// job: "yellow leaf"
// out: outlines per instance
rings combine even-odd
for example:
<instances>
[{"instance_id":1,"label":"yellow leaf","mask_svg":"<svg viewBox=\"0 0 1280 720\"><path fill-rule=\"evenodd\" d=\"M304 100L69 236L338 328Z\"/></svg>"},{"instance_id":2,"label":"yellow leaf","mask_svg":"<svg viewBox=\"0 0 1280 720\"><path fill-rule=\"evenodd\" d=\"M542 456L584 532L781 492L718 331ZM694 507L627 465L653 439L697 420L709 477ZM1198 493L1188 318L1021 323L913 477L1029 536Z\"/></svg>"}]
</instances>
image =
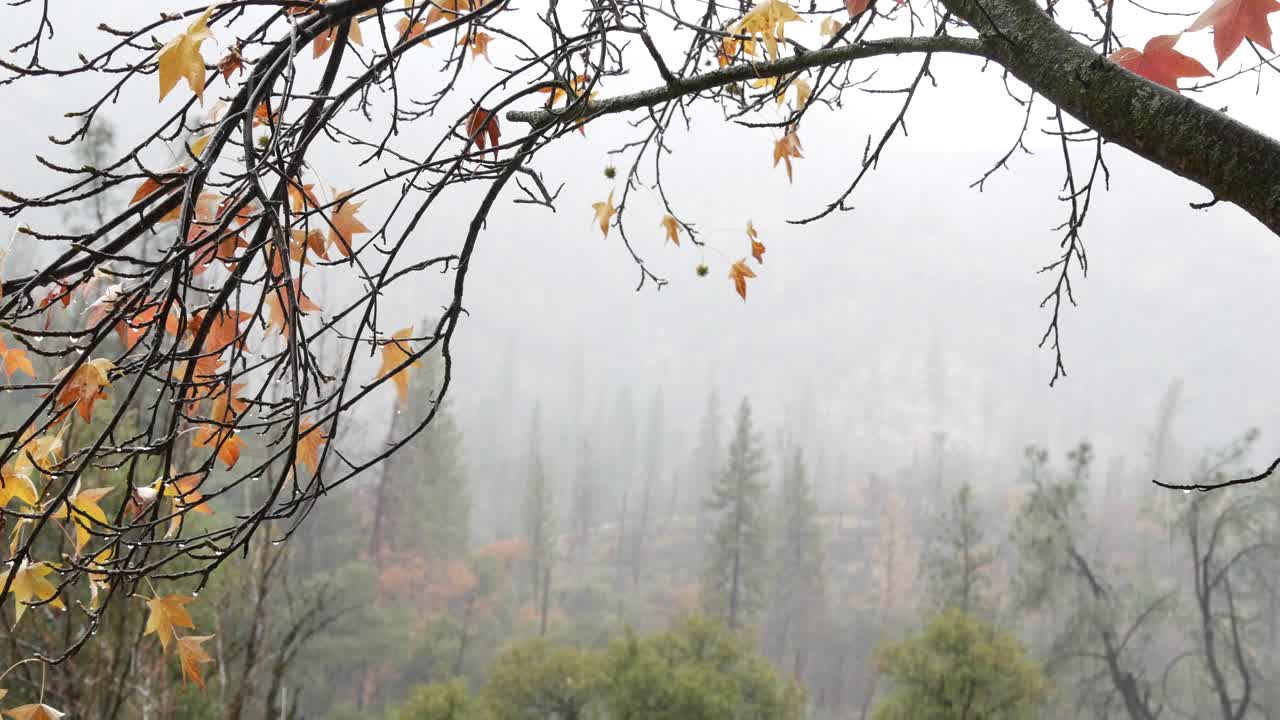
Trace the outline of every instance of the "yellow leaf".
<instances>
[{"instance_id":1,"label":"yellow leaf","mask_svg":"<svg viewBox=\"0 0 1280 720\"><path fill-rule=\"evenodd\" d=\"M412 367L421 367L421 361L415 360L405 367L399 368L402 364L409 360L413 352L406 340L413 335L413 327L408 327L394 333L392 341L386 341L382 346L382 365L378 375L379 379L386 377L394 373L392 378L395 383L400 403L406 402L409 384L409 377L408 370Z\"/></svg>"},{"instance_id":2,"label":"yellow leaf","mask_svg":"<svg viewBox=\"0 0 1280 720\"><path fill-rule=\"evenodd\" d=\"M730 269L729 276L733 281L737 292L745 302L746 299L746 278L756 278L755 274L747 264L745 258L743 258L733 264Z\"/></svg>"},{"instance_id":3,"label":"yellow leaf","mask_svg":"<svg viewBox=\"0 0 1280 720\"><path fill-rule=\"evenodd\" d=\"M733 34L740 35L760 36L764 43L770 60L776 60L778 53L778 44L785 41L785 23L803 20L784 0L763 0L748 12L732 29Z\"/></svg>"},{"instance_id":4,"label":"yellow leaf","mask_svg":"<svg viewBox=\"0 0 1280 720\"><path fill-rule=\"evenodd\" d=\"M798 110L806 106L812 93L812 88L806 79L800 78L793 83L796 90L796 109Z\"/></svg>"},{"instance_id":5,"label":"yellow leaf","mask_svg":"<svg viewBox=\"0 0 1280 720\"><path fill-rule=\"evenodd\" d=\"M204 689L205 683L199 666L204 663L211 662L212 658L202 649L201 644L214 636L185 636L178 639L178 654L184 681L191 680Z\"/></svg>"},{"instance_id":6,"label":"yellow leaf","mask_svg":"<svg viewBox=\"0 0 1280 720\"><path fill-rule=\"evenodd\" d=\"M11 592L15 600L15 623L20 620L28 606L28 603L50 601L46 603L52 607L65 608L61 598L56 597L58 589L45 578L54 570L45 562L32 563L24 561L15 575L11 588Z\"/></svg>"},{"instance_id":7,"label":"yellow leaf","mask_svg":"<svg viewBox=\"0 0 1280 720\"><path fill-rule=\"evenodd\" d=\"M12 500L16 499L34 508L38 502L38 493L30 478L24 474L12 473L6 470L0 476L0 508L4 507Z\"/></svg>"},{"instance_id":8,"label":"yellow leaf","mask_svg":"<svg viewBox=\"0 0 1280 720\"><path fill-rule=\"evenodd\" d=\"M63 448L61 431L58 435L44 435L38 438L27 439L14 462L14 473L30 476L30 470L49 467L52 463L56 462Z\"/></svg>"},{"instance_id":9,"label":"yellow leaf","mask_svg":"<svg viewBox=\"0 0 1280 720\"><path fill-rule=\"evenodd\" d=\"M28 704L7 710L4 714L15 720L60 720L65 714L45 704Z\"/></svg>"},{"instance_id":10,"label":"yellow leaf","mask_svg":"<svg viewBox=\"0 0 1280 720\"><path fill-rule=\"evenodd\" d=\"M215 8L210 6L184 31L162 48L157 58L161 101L175 87L180 79L186 79L191 90L202 100L202 94L205 87L205 63L200 51L201 44L212 35L207 23Z\"/></svg>"},{"instance_id":11,"label":"yellow leaf","mask_svg":"<svg viewBox=\"0 0 1280 720\"><path fill-rule=\"evenodd\" d=\"M103 497L111 492L113 488L106 487L81 490L55 509L51 516L55 519L66 519L70 517L76 525L76 536L75 549L78 554L92 537L90 528L94 522L103 525L107 525L107 516L98 503Z\"/></svg>"},{"instance_id":12,"label":"yellow leaf","mask_svg":"<svg viewBox=\"0 0 1280 720\"><path fill-rule=\"evenodd\" d=\"M678 235L679 225L677 220L673 215L666 214L660 224L664 228L666 236L666 240L671 242L677 246L680 246L679 233Z\"/></svg>"},{"instance_id":13,"label":"yellow leaf","mask_svg":"<svg viewBox=\"0 0 1280 720\"><path fill-rule=\"evenodd\" d=\"M611 191L606 202L597 202L592 204L592 208L594 212L594 217L598 224L603 235L607 238L611 218L618 212L613 203L613 191Z\"/></svg>"},{"instance_id":14,"label":"yellow leaf","mask_svg":"<svg viewBox=\"0 0 1280 720\"><path fill-rule=\"evenodd\" d=\"M213 132L210 132L193 140L190 144L190 149L192 156L197 158L201 156L208 145L213 136Z\"/></svg>"},{"instance_id":15,"label":"yellow leaf","mask_svg":"<svg viewBox=\"0 0 1280 720\"><path fill-rule=\"evenodd\" d=\"M161 641L162 649L166 650L170 640L176 637L175 627L194 629L193 621L185 607L196 599L192 596L172 594L167 596L151 598L147 602L150 612L144 631L144 635L156 633Z\"/></svg>"}]
</instances>

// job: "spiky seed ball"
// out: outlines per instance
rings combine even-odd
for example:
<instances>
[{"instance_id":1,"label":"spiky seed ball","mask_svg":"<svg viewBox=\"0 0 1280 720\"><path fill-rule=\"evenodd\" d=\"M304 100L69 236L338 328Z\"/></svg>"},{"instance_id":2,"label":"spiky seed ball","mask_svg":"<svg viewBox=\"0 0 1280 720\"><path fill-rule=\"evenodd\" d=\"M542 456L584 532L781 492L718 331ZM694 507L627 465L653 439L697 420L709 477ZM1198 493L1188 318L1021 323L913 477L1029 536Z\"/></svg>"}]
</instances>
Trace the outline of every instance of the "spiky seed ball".
<instances>
[{"instance_id":1,"label":"spiky seed ball","mask_svg":"<svg viewBox=\"0 0 1280 720\"><path fill-rule=\"evenodd\" d=\"M709 270L708 266L705 264L699 264L696 268L696 272L699 277L704 277L708 274Z\"/></svg>"},{"instance_id":2,"label":"spiky seed ball","mask_svg":"<svg viewBox=\"0 0 1280 720\"><path fill-rule=\"evenodd\" d=\"M604 174L606 178L611 179L615 179L617 172L615 166L611 165L607 165L604 169Z\"/></svg>"}]
</instances>

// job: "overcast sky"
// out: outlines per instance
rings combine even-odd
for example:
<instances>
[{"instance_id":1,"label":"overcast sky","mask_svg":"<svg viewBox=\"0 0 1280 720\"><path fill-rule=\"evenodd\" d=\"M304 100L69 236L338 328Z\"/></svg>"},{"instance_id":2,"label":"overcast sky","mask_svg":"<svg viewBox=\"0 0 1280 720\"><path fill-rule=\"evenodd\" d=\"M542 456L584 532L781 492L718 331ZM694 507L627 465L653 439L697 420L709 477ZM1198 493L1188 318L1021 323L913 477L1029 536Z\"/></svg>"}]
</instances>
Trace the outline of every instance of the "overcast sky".
<instances>
[{"instance_id":1,"label":"overcast sky","mask_svg":"<svg viewBox=\"0 0 1280 720\"><path fill-rule=\"evenodd\" d=\"M1222 443L1251 425L1262 429L1264 452L1280 448L1274 318L1280 291L1273 279L1280 255L1274 235L1233 206L1191 211L1187 203L1207 201L1209 194L1116 148L1108 150L1113 187L1097 197L1085 233L1092 272L1075 286L1080 307L1066 310L1062 330L1068 376L1049 390L1053 355L1036 347L1049 316L1037 306L1052 282L1035 271L1055 257L1064 208L1057 200L1062 158L1054 140L1036 130L1027 136L1035 155L1015 157L1013 170L995 176L982 194L967 187L1011 144L1022 117L993 70L980 75L975 61L947 59L936 64L939 86L923 91L909 118L911 137L895 139L881 167L853 199L857 210L800 227L785 222L823 207L848 182L868 135L891 110L882 96L850 95L843 111L811 114L801 132L807 157L797 161L793 185L771 164L772 132L728 127L713 113L696 114L693 129L673 132L664 172L669 193L713 248L664 246L653 200L637 199L630 220L637 250L670 285L634 292L638 271L615 234L604 240L592 224L590 207L614 186L603 174L611 149L630 136L625 117L606 118L544 153L536 163L552 185L565 184L556 211L504 203L494 212L473 261L465 321L457 339L460 364L453 402L465 416L496 400L525 406L536 396L551 405L578 379L575 362L580 355L590 392L630 385L643 398L661 384L672 424L694 433L709 383L728 400L748 394L769 428L784 422L785 408L809 388L820 409L818 431L831 440L855 432L872 385L879 386L894 429L877 464L887 468L907 461L935 428L926 369L931 345L938 348L946 372L944 429L960 442L977 442L985 416L994 419L1012 462L1023 444L1037 441L1058 448L1088 435L1107 453L1138 455L1161 396L1174 377L1186 381L1179 435L1191 449ZM0 116L0 188L46 187L32 153L59 153L42 138L66 129L67 94L83 92L84 84L46 81L0 87L9 111ZM1280 120L1249 78L1204 99L1274 135ZM742 228L751 219L769 250L744 304L725 275L726 264L745 254ZM103 41L84 18L67 16L46 53L50 62ZM392 328L414 322L432 311L431 302L402 289L388 305ZM467 204L457 202L432 213L423 240L458 232L469 219ZM151 9L187 7L167 2L93 3L95 11L124 14L111 25L127 25ZM518 361L518 398L495 400L495 379L512 348ZM135 98L108 111L124 135L154 107ZM0 42L9 47L35 22L13 21L25 11L6 9ZM1213 57L1204 33L1188 44L1202 60ZM426 124L415 128L430 143L441 130ZM703 259L713 268L704 279L693 271ZM334 155L326 171L332 176L344 170ZM4 218L0 229L7 238L17 221ZM504 52L496 40L490 50L500 63Z\"/></svg>"}]
</instances>

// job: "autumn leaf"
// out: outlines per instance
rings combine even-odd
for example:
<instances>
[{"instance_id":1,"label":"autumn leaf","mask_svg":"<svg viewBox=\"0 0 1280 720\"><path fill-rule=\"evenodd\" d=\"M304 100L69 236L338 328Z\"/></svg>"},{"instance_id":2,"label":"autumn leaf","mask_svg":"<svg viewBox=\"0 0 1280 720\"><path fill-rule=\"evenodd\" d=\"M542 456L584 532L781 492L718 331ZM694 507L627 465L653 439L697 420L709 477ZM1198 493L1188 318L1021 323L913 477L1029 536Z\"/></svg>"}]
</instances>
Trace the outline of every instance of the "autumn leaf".
<instances>
[{"instance_id":1,"label":"autumn leaf","mask_svg":"<svg viewBox=\"0 0 1280 720\"><path fill-rule=\"evenodd\" d=\"M268 321L268 331L289 334L293 325L295 313L293 303L284 284L279 284L269 290L265 302L269 312ZM293 293L297 300L297 308L303 312L319 311L321 308L317 305L301 290L300 279L294 279L292 284Z\"/></svg>"},{"instance_id":2,"label":"autumn leaf","mask_svg":"<svg viewBox=\"0 0 1280 720\"><path fill-rule=\"evenodd\" d=\"M5 711L4 714L15 720L60 720L65 714L47 705L41 703L39 704L30 704L16 707Z\"/></svg>"},{"instance_id":3,"label":"autumn leaf","mask_svg":"<svg viewBox=\"0 0 1280 720\"><path fill-rule=\"evenodd\" d=\"M210 6L184 31L162 48L157 58L161 101L174 88L180 79L186 79L190 88L202 102L202 96L205 85L205 65L200 50L201 43L213 35L207 25L215 7Z\"/></svg>"},{"instance_id":4,"label":"autumn leaf","mask_svg":"<svg viewBox=\"0 0 1280 720\"><path fill-rule=\"evenodd\" d=\"M604 237L608 236L610 221L617 212L617 210L613 203L613 191L611 191L606 202L593 202L592 207L594 214L594 218L598 225Z\"/></svg>"},{"instance_id":5,"label":"autumn leaf","mask_svg":"<svg viewBox=\"0 0 1280 720\"><path fill-rule=\"evenodd\" d=\"M109 359L99 358L81 364L58 394L55 405L60 415L67 413L74 407L85 422L91 422L93 407L97 400L106 398L105 388L110 386L109 372L116 368ZM69 368L65 368L53 378L55 385L61 381Z\"/></svg>"},{"instance_id":6,"label":"autumn leaf","mask_svg":"<svg viewBox=\"0 0 1280 720\"><path fill-rule=\"evenodd\" d=\"M1110 55L1109 59L1132 72L1158 84L1163 85L1176 92L1180 92L1176 82L1183 77L1208 77L1212 74L1198 61L1173 49L1181 34L1155 36L1148 41L1141 52L1131 48L1121 48Z\"/></svg>"},{"instance_id":7,"label":"autumn leaf","mask_svg":"<svg viewBox=\"0 0 1280 720\"><path fill-rule=\"evenodd\" d=\"M831 16L827 16L822 21L820 25L820 36L827 37L835 35L843 27L843 23Z\"/></svg>"},{"instance_id":8,"label":"autumn leaf","mask_svg":"<svg viewBox=\"0 0 1280 720\"><path fill-rule=\"evenodd\" d=\"M803 20L784 0L763 0L749 11L733 28L732 33L738 35L759 35L764 43L770 60L777 60L779 42L785 41L785 23Z\"/></svg>"},{"instance_id":9,"label":"autumn leaf","mask_svg":"<svg viewBox=\"0 0 1280 720\"><path fill-rule=\"evenodd\" d=\"M27 475L15 472L3 471L0 475L0 508L4 508L10 501L16 499L31 507L35 507L38 502L38 494L35 486Z\"/></svg>"},{"instance_id":10,"label":"autumn leaf","mask_svg":"<svg viewBox=\"0 0 1280 720\"><path fill-rule=\"evenodd\" d=\"M55 519L64 519L71 518L75 525L75 550L78 555L92 537L90 527L94 522L105 526L108 521L105 513L99 504L100 500L112 491L111 487L80 490L58 506L50 516Z\"/></svg>"},{"instance_id":11,"label":"autumn leaf","mask_svg":"<svg viewBox=\"0 0 1280 720\"><path fill-rule=\"evenodd\" d=\"M271 126L278 124L279 120L279 113L272 113L269 108L268 104L264 101L255 108L254 117L252 124L255 127L265 124ZM292 193L293 188L289 187Z\"/></svg>"},{"instance_id":12,"label":"autumn leaf","mask_svg":"<svg viewBox=\"0 0 1280 720\"><path fill-rule=\"evenodd\" d=\"M493 148L494 155L497 156L497 148L500 138L500 128L497 116L477 106L468 117L466 129L466 134L468 138L473 140L477 147L482 151L486 148L486 138L489 146Z\"/></svg>"},{"instance_id":13,"label":"autumn leaf","mask_svg":"<svg viewBox=\"0 0 1280 720\"><path fill-rule=\"evenodd\" d=\"M54 569L45 562L30 563L24 560L14 576L10 591L15 600L15 623L17 623L31 603L48 601L49 606L61 609L65 608L61 598L57 597L57 588L49 581L45 579Z\"/></svg>"},{"instance_id":14,"label":"autumn leaf","mask_svg":"<svg viewBox=\"0 0 1280 720\"><path fill-rule=\"evenodd\" d=\"M421 360L415 360L402 368L400 366L410 359L413 351L406 341L413 333L412 326L395 332L391 341L384 342L382 346L382 365L378 375L379 379L384 378L390 375L395 383L400 403L404 403L407 399L409 384L409 368L422 366Z\"/></svg>"},{"instance_id":15,"label":"autumn leaf","mask_svg":"<svg viewBox=\"0 0 1280 720\"><path fill-rule=\"evenodd\" d=\"M147 177L136 190L129 203L130 206L134 205L149 196L163 187L162 183L155 177ZM186 172L187 168L185 164L181 164L161 174L163 175L178 175Z\"/></svg>"},{"instance_id":16,"label":"autumn leaf","mask_svg":"<svg viewBox=\"0 0 1280 720\"><path fill-rule=\"evenodd\" d=\"M289 246L289 258L295 262L301 262L305 265L313 265L311 257L317 256L325 260L329 259L327 251L328 243L324 232L316 227L307 232L301 229L294 229L291 233L291 240Z\"/></svg>"},{"instance_id":17,"label":"autumn leaf","mask_svg":"<svg viewBox=\"0 0 1280 720\"><path fill-rule=\"evenodd\" d=\"M487 52L488 44L492 41L493 37L482 31L478 31L470 38L464 37L459 40L458 47L469 45L471 50L471 56L473 60L478 56L482 56L492 64L492 61Z\"/></svg>"},{"instance_id":18,"label":"autumn leaf","mask_svg":"<svg viewBox=\"0 0 1280 720\"><path fill-rule=\"evenodd\" d=\"M659 224L664 228L667 241L672 242L675 246L680 246L679 232L678 234L679 226L677 219L673 216L667 213Z\"/></svg>"},{"instance_id":19,"label":"autumn leaf","mask_svg":"<svg viewBox=\"0 0 1280 720\"><path fill-rule=\"evenodd\" d=\"M244 65L240 46L236 45L222 58L218 61L217 66L223 77L225 82L230 83L230 78L233 73L243 72Z\"/></svg>"},{"instance_id":20,"label":"autumn leaf","mask_svg":"<svg viewBox=\"0 0 1280 720\"><path fill-rule=\"evenodd\" d=\"M1195 32L1208 27L1214 27L1214 44L1219 66L1236 50L1245 37L1268 50L1272 50L1272 34L1267 15L1280 9L1280 4L1274 0L1217 0L1187 28L1187 32Z\"/></svg>"},{"instance_id":21,"label":"autumn leaf","mask_svg":"<svg viewBox=\"0 0 1280 720\"><path fill-rule=\"evenodd\" d=\"M317 36L313 41L313 58L319 58L327 52L337 37L338 28L334 28ZM353 45L363 46L363 39L358 18L352 18L349 25L348 39Z\"/></svg>"},{"instance_id":22,"label":"autumn leaf","mask_svg":"<svg viewBox=\"0 0 1280 720\"><path fill-rule=\"evenodd\" d=\"M299 439L296 450L297 460L308 466L313 474L317 471L319 464L319 450L327 441L327 436L309 420L300 421L299 430Z\"/></svg>"},{"instance_id":23,"label":"autumn leaf","mask_svg":"<svg viewBox=\"0 0 1280 720\"><path fill-rule=\"evenodd\" d=\"M851 18L855 18L865 12L870 5L872 0L845 0L845 4Z\"/></svg>"},{"instance_id":24,"label":"autumn leaf","mask_svg":"<svg viewBox=\"0 0 1280 720\"><path fill-rule=\"evenodd\" d=\"M431 47L430 38L426 36L428 29L427 24L421 21L412 22L407 18L401 18L396 25L396 29L400 36L399 42L403 43L412 37L422 36L421 44L427 47Z\"/></svg>"},{"instance_id":25,"label":"autumn leaf","mask_svg":"<svg viewBox=\"0 0 1280 720\"><path fill-rule=\"evenodd\" d=\"M211 319L207 318L208 309L204 308L193 312L186 329L194 340L208 324L203 345L203 351L215 355L234 345L243 347L244 339L241 335L240 325L252 319L253 313L226 309L219 310Z\"/></svg>"},{"instance_id":26,"label":"autumn leaf","mask_svg":"<svg viewBox=\"0 0 1280 720\"><path fill-rule=\"evenodd\" d=\"M291 181L288 185L287 192L290 202L290 206L293 212L298 212L313 209L319 207L320 203L314 193L314 184L301 184L295 181Z\"/></svg>"},{"instance_id":27,"label":"autumn leaf","mask_svg":"<svg viewBox=\"0 0 1280 720\"><path fill-rule=\"evenodd\" d=\"M456 18L460 13L475 10L479 0L433 0L424 23L429 26L441 20L446 20L450 21ZM414 0L405 0L406 7L412 6Z\"/></svg>"},{"instance_id":28,"label":"autumn leaf","mask_svg":"<svg viewBox=\"0 0 1280 720\"><path fill-rule=\"evenodd\" d=\"M792 129L781 138L775 141L773 153L773 166L776 168L780 160L784 162L789 182L793 180L792 158L804 158L801 152L802 147L796 131Z\"/></svg>"},{"instance_id":29,"label":"autumn leaf","mask_svg":"<svg viewBox=\"0 0 1280 720\"><path fill-rule=\"evenodd\" d=\"M11 378L16 372L20 371L35 379L35 372L32 363L25 350L20 348L10 348L5 351L4 360L4 366L6 377Z\"/></svg>"},{"instance_id":30,"label":"autumn leaf","mask_svg":"<svg viewBox=\"0 0 1280 720\"><path fill-rule=\"evenodd\" d=\"M24 475L29 475L31 470L47 467L56 462L63 449L62 432L56 435L44 435L37 438L29 438L25 440L14 463L14 472Z\"/></svg>"},{"instance_id":31,"label":"autumn leaf","mask_svg":"<svg viewBox=\"0 0 1280 720\"><path fill-rule=\"evenodd\" d=\"M178 638L178 654L184 683L189 680L194 682L204 690L205 685L200 668L201 664L211 662L212 658L203 649L200 645L214 636L185 636Z\"/></svg>"},{"instance_id":32,"label":"autumn leaf","mask_svg":"<svg viewBox=\"0 0 1280 720\"><path fill-rule=\"evenodd\" d=\"M802 78L796 80L793 84L796 90L796 110L804 108L807 104L812 93L812 88L806 79Z\"/></svg>"},{"instance_id":33,"label":"autumn leaf","mask_svg":"<svg viewBox=\"0 0 1280 720\"><path fill-rule=\"evenodd\" d=\"M370 231L356 215L364 203L348 200L353 193L349 191L341 193L335 193L337 205L332 217L328 238L330 243L334 245L343 257L350 257L353 251L353 236L359 234L366 234Z\"/></svg>"},{"instance_id":34,"label":"autumn leaf","mask_svg":"<svg viewBox=\"0 0 1280 720\"><path fill-rule=\"evenodd\" d=\"M175 627L194 629L194 623L185 606L194 601L194 596L173 594L149 599L147 603L150 611L144 630L144 635L157 634L163 649L167 650L170 640L176 637Z\"/></svg>"},{"instance_id":35,"label":"autumn leaf","mask_svg":"<svg viewBox=\"0 0 1280 720\"><path fill-rule=\"evenodd\" d=\"M744 258L731 265L729 276L733 281L737 292L745 302L746 299L746 278L756 278L755 274L746 263L746 259Z\"/></svg>"},{"instance_id":36,"label":"autumn leaf","mask_svg":"<svg viewBox=\"0 0 1280 720\"><path fill-rule=\"evenodd\" d=\"M213 514L213 510L204 499L204 495L197 490L205 476L202 472L178 477L165 485L163 495L172 498L175 506L203 514ZM155 486L158 488L163 479L158 479Z\"/></svg>"},{"instance_id":37,"label":"autumn leaf","mask_svg":"<svg viewBox=\"0 0 1280 720\"><path fill-rule=\"evenodd\" d=\"M212 447L216 449L218 459L224 463L229 470L237 463L243 449L243 442L233 428L225 427L212 423L204 423L199 426L193 438L192 443L194 447Z\"/></svg>"}]
</instances>

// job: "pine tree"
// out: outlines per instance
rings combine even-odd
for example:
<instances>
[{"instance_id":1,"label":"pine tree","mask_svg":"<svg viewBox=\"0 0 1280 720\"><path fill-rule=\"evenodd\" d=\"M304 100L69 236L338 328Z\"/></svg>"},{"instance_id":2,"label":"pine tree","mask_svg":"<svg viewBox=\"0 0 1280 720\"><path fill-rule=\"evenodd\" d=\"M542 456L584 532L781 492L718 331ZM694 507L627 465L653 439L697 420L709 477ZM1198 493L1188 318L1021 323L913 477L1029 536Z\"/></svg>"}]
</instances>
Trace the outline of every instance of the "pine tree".
<instances>
[{"instance_id":1,"label":"pine tree","mask_svg":"<svg viewBox=\"0 0 1280 720\"><path fill-rule=\"evenodd\" d=\"M552 561L554 524L552 491L543 462L541 450L541 409L535 404L530 432L531 442L529 462L529 471L523 505L523 518L524 534L529 546L530 596L535 598Z\"/></svg>"},{"instance_id":2,"label":"pine tree","mask_svg":"<svg viewBox=\"0 0 1280 720\"><path fill-rule=\"evenodd\" d=\"M938 609L957 608L967 615L982 617L988 609L989 571L994 559L993 551L984 542L981 512L975 505L972 487L966 483L954 495L949 509L939 518L937 536L924 562L926 575L928 600Z\"/></svg>"},{"instance_id":3,"label":"pine tree","mask_svg":"<svg viewBox=\"0 0 1280 720\"><path fill-rule=\"evenodd\" d=\"M704 591L709 611L724 617L731 628L737 628L744 619L760 606L763 592L763 573L765 546L765 533L763 513L765 460L761 440L753 428L750 402L744 397L738 411L735 432L729 448L728 461L713 486L706 508L715 524L708 547Z\"/></svg>"},{"instance_id":4,"label":"pine tree","mask_svg":"<svg viewBox=\"0 0 1280 720\"><path fill-rule=\"evenodd\" d=\"M581 442L580 461L574 484L572 502L572 513L573 551L575 568L580 572L589 556L590 550L589 545L591 530L596 523L599 510L600 496L597 480L594 453L587 435L583 435Z\"/></svg>"},{"instance_id":5,"label":"pine tree","mask_svg":"<svg viewBox=\"0 0 1280 720\"><path fill-rule=\"evenodd\" d=\"M708 497L719 473L722 453L720 431L722 421L718 394L713 385L707 397L707 407L699 429L697 444L693 452L690 482L690 490L687 494L694 506L696 542L694 546L699 554L703 548L703 540L709 532L708 514L703 500ZM699 555L694 558L695 574L698 567L705 564L704 559Z\"/></svg>"},{"instance_id":6,"label":"pine tree","mask_svg":"<svg viewBox=\"0 0 1280 720\"><path fill-rule=\"evenodd\" d=\"M809 645L816 621L822 616L825 604L823 539L817 521L817 507L807 475L803 452L798 449L785 467L776 516L779 520L772 564L770 634L774 655L780 661L789 655L791 646L796 645L797 665L802 665L801 653Z\"/></svg>"},{"instance_id":7,"label":"pine tree","mask_svg":"<svg viewBox=\"0 0 1280 720\"><path fill-rule=\"evenodd\" d=\"M664 427L664 412L662 391L659 387L655 392L650 408L649 424L646 433L644 455L644 473L640 512L631 546L632 584L639 584L644 569L645 553L649 543L649 532L653 523L656 484L661 471Z\"/></svg>"}]
</instances>

